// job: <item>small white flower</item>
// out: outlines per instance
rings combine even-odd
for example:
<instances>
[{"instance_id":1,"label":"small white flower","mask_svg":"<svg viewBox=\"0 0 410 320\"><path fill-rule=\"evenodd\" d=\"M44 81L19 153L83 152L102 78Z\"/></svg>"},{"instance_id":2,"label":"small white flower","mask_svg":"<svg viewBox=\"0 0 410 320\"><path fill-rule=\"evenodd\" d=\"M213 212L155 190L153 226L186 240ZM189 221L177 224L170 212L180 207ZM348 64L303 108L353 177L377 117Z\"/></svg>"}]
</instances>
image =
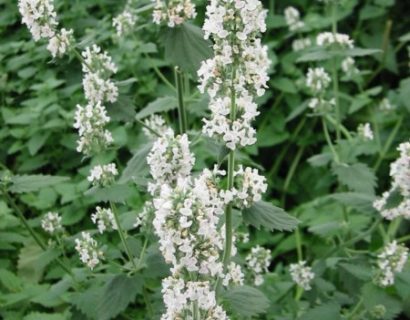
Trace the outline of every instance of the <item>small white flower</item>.
<instances>
[{"instance_id":1,"label":"small white flower","mask_svg":"<svg viewBox=\"0 0 410 320\"><path fill-rule=\"evenodd\" d=\"M293 51L299 51L309 47L312 45L310 38L302 38L300 39L295 39L292 43L292 47Z\"/></svg>"},{"instance_id":2,"label":"small white flower","mask_svg":"<svg viewBox=\"0 0 410 320\"><path fill-rule=\"evenodd\" d=\"M152 129L156 132L162 136L163 135L164 135L169 128L164 119L161 115L154 114L143 120L144 124L148 127ZM142 130L145 135L149 138L157 138L157 136L153 134L150 130L144 127L143 126Z\"/></svg>"},{"instance_id":3,"label":"small white flower","mask_svg":"<svg viewBox=\"0 0 410 320\"><path fill-rule=\"evenodd\" d=\"M385 246L383 250L378 256L377 264L379 269L376 275L375 282L379 285L383 287L389 286L394 284L394 278L395 274L400 273L403 269L408 259L409 249L406 247L397 243L398 242L394 241Z\"/></svg>"},{"instance_id":4,"label":"small white flower","mask_svg":"<svg viewBox=\"0 0 410 320\"><path fill-rule=\"evenodd\" d=\"M349 35L338 33L327 32L323 32L318 35L316 39L316 43L318 46L329 47L335 45L336 45L343 48L350 48L350 49L354 47L354 42L350 37Z\"/></svg>"},{"instance_id":5,"label":"small white flower","mask_svg":"<svg viewBox=\"0 0 410 320\"><path fill-rule=\"evenodd\" d=\"M76 244L75 248L77 252L78 252L80 256L80 260L85 264L91 269L93 269L99 263L102 258L103 260L103 255L102 251L98 248L98 244L96 240L94 240L88 232L81 232L81 238L74 239Z\"/></svg>"},{"instance_id":6,"label":"small white flower","mask_svg":"<svg viewBox=\"0 0 410 320\"><path fill-rule=\"evenodd\" d=\"M311 267L310 267L306 265L306 261L299 261L298 263L292 264L290 265L289 270L292 278L295 283L306 291L311 290L311 281L314 279L315 275L312 271Z\"/></svg>"},{"instance_id":7,"label":"small white flower","mask_svg":"<svg viewBox=\"0 0 410 320\"><path fill-rule=\"evenodd\" d=\"M300 29L304 27L304 23L301 21L300 20L300 15L299 11L296 8L292 7L287 7L284 12L286 22L290 30L291 31L295 31Z\"/></svg>"},{"instance_id":8,"label":"small white flower","mask_svg":"<svg viewBox=\"0 0 410 320\"><path fill-rule=\"evenodd\" d=\"M352 57L348 57L344 59L341 64L342 71L346 74L346 76L350 78L359 73L359 71L356 67L355 65L355 61Z\"/></svg>"},{"instance_id":9,"label":"small white flower","mask_svg":"<svg viewBox=\"0 0 410 320\"><path fill-rule=\"evenodd\" d=\"M42 218L41 223L42 229L51 234L54 234L63 230L62 223L62 219L61 217L58 213L54 212L49 212Z\"/></svg>"},{"instance_id":10,"label":"small white flower","mask_svg":"<svg viewBox=\"0 0 410 320\"><path fill-rule=\"evenodd\" d=\"M62 28L60 32L55 34L54 36L50 38L47 48L50 52L53 57L60 57L66 53L68 49L72 44L74 40L73 39L73 30L71 29L67 30L63 28Z\"/></svg>"},{"instance_id":11,"label":"small white flower","mask_svg":"<svg viewBox=\"0 0 410 320\"><path fill-rule=\"evenodd\" d=\"M102 208L98 206L96 208L96 212L91 215L91 219L93 223L97 225L98 229L101 234L105 232L106 230L108 231L113 230L117 230L117 226L114 215L111 209L109 208Z\"/></svg>"},{"instance_id":12,"label":"small white flower","mask_svg":"<svg viewBox=\"0 0 410 320\"><path fill-rule=\"evenodd\" d=\"M197 15L194 4L189 0L152 0L155 4L153 12L153 22L157 24L165 23L168 27L172 28L176 26L181 24L190 19L194 19Z\"/></svg>"},{"instance_id":13,"label":"small white flower","mask_svg":"<svg viewBox=\"0 0 410 320\"><path fill-rule=\"evenodd\" d=\"M385 111L390 111L396 109L396 106L393 105L388 98L383 98L379 106L380 110Z\"/></svg>"},{"instance_id":14,"label":"small white flower","mask_svg":"<svg viewBox=\"0 0 410 320\"><path fill-rule=\"evenodd\" d=\"M129 11L125 10L113 19L113 25L116 29L117 35L120 36L124 35L126 33L130 32L135 24L137 19L136 16Z\"/></svg>"},{"instance_id":15,"label":"small white flower","mask_svg":"<svg viewBox=\"0 0 410 320\"><path fill-rule=\"evenodd\" d=\"M88 181L92 183L94 185L102 186L103 187L107 186L111 184L115 181L115 177L116 175L117 177L118 173L115 163L109 163L111 164L103 165L97 165L92 168L88 177L87 176Z\"/></svg>"},{"instance_id":16,"label":"small white flower","mask_svg":"<svg viewBox=\"0 0 410 320\"><path fill-rule=\"evenodd\" d=\"M247 267L253 275L254 280L254 284L257 286L261 285L264 281L262 274L268 272L268 268L271 262L271 251L262 247L258 245L251 249L251 251L246 257Z\"/></svg>"},{"instance_id":17,"label":"small white flower","mask_svg":"<svg viewBox=\"0 0 410 320\"><path fill-rule=\"evenodd\" d=\"M362 139L370 141L374 139L374 135L372 129L369 122L364 124L361 124L359 125L357 130L359 135Z\"/></svg>"},{"instance_id":18,"label":"small white flower","mask_svg":"<svg viewBox=\"0 0 410 320\"><path fill-rule=\"evenodd\" d=\"M306 84L309 89L316 95L323 93L327 88L329 85L331 81L331 79L328 73L321 67L317 67L319 68L309 68L308 71L306 78Z\"/></svg>"}]
</instances>

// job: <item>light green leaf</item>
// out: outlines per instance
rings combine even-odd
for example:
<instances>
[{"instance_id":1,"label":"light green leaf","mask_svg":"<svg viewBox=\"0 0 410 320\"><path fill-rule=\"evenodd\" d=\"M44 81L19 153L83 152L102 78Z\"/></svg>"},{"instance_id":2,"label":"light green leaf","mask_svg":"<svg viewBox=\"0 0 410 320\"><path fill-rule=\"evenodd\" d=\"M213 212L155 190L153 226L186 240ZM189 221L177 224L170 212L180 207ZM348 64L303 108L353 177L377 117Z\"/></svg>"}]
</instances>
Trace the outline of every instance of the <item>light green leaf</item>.
<instances>
[{"instance_id":1,"label":"light green leaf","mask_svg":"<svg viewBox=\"0 0 410 320\"><path fill-rule=\"evenodd\" d=\"M121 183L125 183L138 177L143 177L148 171L148 166L146 158L150 151L152 147L152 143L147 143L138 150L128 162L125 168L119 181Z\"/></svg>"},{"instance_id":2,"label":"light green leaf","mask_svg":"<svg viewBox=\"0 0 410 320\"><path fill-rule=\"evenodd\" d=\"M16 175L11 178L12 183L9 190L13 193L21 193L34 192L46 187L53 186L69 180L69 178L60 176L40 175Z\"/></svg>"},{"instance_id":3,"label":"light green leaf","mask_svg":"<svg viewBox=\"0 0 410 320\"><path fill-rule=\"evenodd\" d=\"M375 212L375 210L373 207L373 203L376 198L375 196L369 194L350 192L346 192L342 193L337 193L329 196L339 202L356 210L360 212L371 214Z\"/></svg>"},{"instance_id":4,"label":"light green leaf","mask_svg":"<svg viewBox=\"0 0 410 320\"><path fill-rule=\"evenodd\" d=\"M228 291L224 294L223 299L228 308L240 316L241 316L241 319L250 318L259 314L264 314L269 306L269 301L265 295L259 290L255 288L246 285L242 286L236 287Z\"/></svg>"},{"instance_id":5,"label":"light green leaf","mask_svg":"<svg viewBox=\"0 0 410 320\"><path fill-rule=\"evenodd\" d=\"M282 208L276 207L269 203L264 201L260 201L255 203L249 208L243 209L243 218L245 222L252 225L257 228L263 227L269 230L290 231L295 229L299 221L294 217L285 212Z\"/></svg>"},{"instance_id":6,"label":"light green leaf","mask_svg":"<svg viewBox=\"0 0 410 320\"><path fill-rule=\"evenodd\" d=\"M318 306L317 306L309 310L298 319L301 320L321 320L328 319L337 320L341 319L340 314L340 306L335 303L329 303Z\"/></svg>"},{"instance_id":7,"label":"light green leaf","mask_svg":"<svg viewBox=\"0 0 410 320\"><path fill-rule=\"evenodd\" d=\"M66 320L68 319L66 315L59 313L48 313L32 312L23 318L23 320Z\"/></svg>"},{"instance_id":8,"label":"light green leaf","mask_svg":"<svg viewBox=\"0 0 410 320\"><path fill-rule=\"evenodd\" d=\"M202 29L194 25L187 23L181 25L174 28L167 28L165 43L165 57L172 63L178 66L183 70L190 73L195 76L198 69L199 69L201 62L213 56L212 44L208 41L204 39Z\"/></svg>"},{"instance_id":9,"label":"light green leaf","mask_svg":"<svg viewBox=\"0 0 410 320\"><path fill-rule=\"evenodd\" d=\"M390 320L395 319L397 315L401 312L402 308L400 301L387 293L382 289L378 287L371 283L367 283L362 289L362 296L364 299L364 305L367 310L371 315L375 310L375 308L380 308L380 306L384 307L385 313L381 319Z\"/></svg>"},{"instance_id":10,"label":"light green leaf","mask_svg":"<svg viewBox=\"0 0 410 320\"><path fill-rule=\"evenodd\" d=\"M94 200L98 202L123 202L134 194L133 188L128 185L124 184L115 184L109 187L101 188L93 188L85 192L86 196L87 195L93 196Z\"/></svg>"}]
</instances>

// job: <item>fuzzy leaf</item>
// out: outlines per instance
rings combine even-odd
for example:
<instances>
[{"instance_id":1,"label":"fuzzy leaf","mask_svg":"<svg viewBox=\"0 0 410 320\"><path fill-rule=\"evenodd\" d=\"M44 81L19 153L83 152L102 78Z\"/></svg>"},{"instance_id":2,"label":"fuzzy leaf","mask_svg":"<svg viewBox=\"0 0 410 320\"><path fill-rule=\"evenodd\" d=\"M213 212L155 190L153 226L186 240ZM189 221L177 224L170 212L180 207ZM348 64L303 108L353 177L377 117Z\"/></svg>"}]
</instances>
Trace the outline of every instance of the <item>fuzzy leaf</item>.
<instances>
[{"instance_id":1,"label":"fuzzy leaf","mask_svg":"<svg viewBox=\"0 0 410 320\"><path fill-rule=\"evenodd\" d=\"M401 312L402 308L400 301L395 298L396 297L391 296L382 289L378 287L371 283L367 283L362 289L362 296L364 299L364 305L367 310L371 313L376 306L384 306L385 310L385 313L382 319L390 320L395 319L397 315Z\"/></svg>"},{"instance_id":2,"label":"fuzzy leaf","mask_svg":"<svg viewBox=\"0 0 410 320\"><path fill-rule=\"evenodd\" d=\"M60 176L40 175L16 175L11 178L12 183L9 190L13 193L21 193L34 192L46 187L53 186L69 180L69 178Z\"/></svg>"},{"instance_id":3,"label":"fuzzy leaf","mask_svg":"<svg viewBox=\"0 0 410 320\"><path fill-rule=\"evenodd\" d=\"M94 200L100 202L111 202L109 201L120 203L118 202L123 202L127 199L132 196L134 192L132 187L128 185L124 184L115 184L109 187L101 188L92 188L85 192L86 196L87 195L93 196Z\"/></svg>"},{"instance_id":4,"label":"fuzzy leaf","mask_svg":"<svg viewBox=\"0 0 410 320\"><path fill-rule=\"evenodd\" d=\"M119 181L121 183L125 183L138 177L143 177L148 170L148 166L146 158L150 151L152 147L152 143L147 143L138 150L134 155L128 162L125 168Z\"/></svg>"},{"instance_id":5,"label":"fuzzy leaf","mask_svg":"<svg viewBox=\"0 0 410 320\"><path fill-rule=\"evenodd\" d=\"M362 193L350 192L345 192L343 193L337 193L330 196L333 199L360 212L372 214L376 211L373 207L373 203L376 198L372 195Z\"/></svg>"},{"instance_id":6,"label":"fuzzy leaf","mask_svg":"<svg viewBox=\"0 0 410 320\"><path fill-rule=\"evenodd\" d=\"M374 173L366 164L361 163L357 163L352 165L343 164L335 165L333 169L334 174L337 176L340 183L347 186L352 190L360 193L369 194L373 195L376 184L376 177Z\"/></svg>"},{"instance_id":7,"label":"fuzzy leaf","mask_svg":"<svg viewBox=\"0 0 410 320\"><path fill-rule=\"evenodd\" d=\"M68 317L60 313L46 313L40 312L31 312L22 319L25 320L66 320L67 318Z\"/></svg>"},{"instance_id":8,"label":"fuzzy leaf","mask_svg":"<svg viewBox=\"0 0 410 320\"><path fill-rule=\"evenodd\" d=\"M129 304L133 301L138 293L142 292L142 285L143 283L141 278L137 276L131 278L121 274L113 277L106 285L103 292L101 300L97 307L97 314L99 320L105 320L115 318L119 314L126 309Z\"/></svg>"},{"instance_id":9,"label":"fuzzy leaf","mask_svg":"<svg viewBox=\"0 0 410 320\"><path fill-rule=\"evenodd\" d=\"M228 308L234 312L241 316L241 319L246 318L250 318L259 314L264 314L269 306L269 301L267 297L259 290L255 288L246 285L233 288L225 293L223 298Z\"/></svg>"},{"instance_id":10,"label":"fuzzy leaf","mask_svg":"<svg viewBox=\"0 0 410 320\"><path fill-rule=\"evenodd\" d=\"M243 218L245 222L252 225L257 228L263 227L269 230L290 231L295 229L299 221L294 217L285 212L284 210L269 203L264 201L260 201L255 203L249 208L243 209Z\"/></svg>"}]
</instances>

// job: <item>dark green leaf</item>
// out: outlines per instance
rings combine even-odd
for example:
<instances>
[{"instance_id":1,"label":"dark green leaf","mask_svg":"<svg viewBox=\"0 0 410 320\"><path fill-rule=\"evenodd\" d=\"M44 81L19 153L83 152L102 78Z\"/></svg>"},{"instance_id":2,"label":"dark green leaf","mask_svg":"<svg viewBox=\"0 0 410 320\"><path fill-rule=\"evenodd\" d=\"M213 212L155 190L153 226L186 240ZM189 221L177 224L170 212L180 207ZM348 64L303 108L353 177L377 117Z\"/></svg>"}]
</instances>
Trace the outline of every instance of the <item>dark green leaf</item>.
<instances>
[{"instance_id":1,"label":"dark green leaf","mask_svg":"<svg viewBox=\"0 0 410 320\"><path fill-rule=\"evenodd\" d=\"M93 188L85 192L86 196L87 195L93 196L96 202L123 202L134 194L133 188L125 184L116 184L111 186L103 188Z\"/></svg>"},{"instance_id":2,"label":"dark green leaf","mask_svg":"<svg viewBox=\"0 0 410 320\"><path fill-rule=\"evenodd\" d=\"M128 162L125 168L119 181L121 183L125 183L131 180L137 179L139 177L143 177L148 171L148 166L146 158L150 151L152 147L152 143L147 143L138 150L134 155Z\"/></svg>"},{"instance_id":3,"label":"dark green leaf","mask_svg":"<svg viewBox=\"0 0 410 320\"><path fill-rule=\"evenodd\" d=\"M161 97L148 104L147 106L137 113L136 118L138 119L142 119L153 114L158 113L165 112L176 108L177 106L177 101L175 97L167 96L165 97Z\"/></svg>"},{"instance_id":4,"label":"dark green leaf","mask_svg":"<svg viewBox=\"0 0 410 320\"><path fill-rule=\"evenodd\" d=\"M309 310L298 319L301 320L323 320L327 319L336 320L341 319L340 314L340 306L335 303L329 303L318 306L317 306Z\"/></svg>"},{"instance_id":5,"label":"dark green leaf","mask_svg":"<svg viewBox=\"0 0 410 320\"><path fill-rule=\"evenodd\" d=\"M373 171L366 164L362 163L357 163L352 165L342 164L338 164L333 167L333 173L337 176L340 183L347 186L352 190L360 193L369 194L373 195L376 184L376 177Z\"/></svg>"},{"instance_id":6,"label":"dark green leaf","mask_svg":"<svg viewBox=\"0 0 410 320\"><path fill-rule=\"evenodd\" d=\"M9 190L14 193L24 193L37 191L43 188L56 185L69 180L69 178L60 176L40 175L16 175L11 178L12 183Z\"/></svg>"},{"instance_id":7,"label":"dark green leaf","mask_svg":"<svg viewBox=\"0 0 410 320\"><path fill-rule=\"evenodd\" d=\"M373 203L376 198L372 195L360 193L350 192L343 193L337 193L330 196L330 197L343 204L350 207L355 209L360 212L372 214L376 211L373 207Z\"/></svg>"}]
</instances>

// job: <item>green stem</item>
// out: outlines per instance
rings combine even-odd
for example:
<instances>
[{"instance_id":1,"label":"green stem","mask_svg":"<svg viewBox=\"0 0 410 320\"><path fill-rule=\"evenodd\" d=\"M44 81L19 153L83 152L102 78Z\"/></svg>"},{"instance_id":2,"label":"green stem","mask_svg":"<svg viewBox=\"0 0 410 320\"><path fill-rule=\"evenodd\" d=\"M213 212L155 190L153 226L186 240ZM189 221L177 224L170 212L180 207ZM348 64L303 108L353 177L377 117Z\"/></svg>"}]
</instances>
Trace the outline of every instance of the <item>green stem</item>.
<instances>
[{"instance_id":1,"label":"green stem","mask_svg":"<svg viewBox=\"0 0 410 320\"><path fill-rule=\"evenodd\" d=\"M129 260L135 270L138 270L135 262L131 253L131 251L126 241L126 239L125 234L121 226L118 214L118 211L114 202L110 202L110 206L112 210L116 224L118 233L121 239L122 243L124 247Z\"/></svg>"},{"instance_id":2,"label":"green stem","mask_svg":"<svg viewBox=\"0 0 410 320\"><path fill-rule=\"evenodd\" d=\"M176 89L171 83L163 74L152 62L152 59L146 54L144 54L145 58L149 60L150 64L150 66L161 80L172 90L175 91Z\"/></svg>"},{"instance_id":3,"label":"green stem","mask_svg":"<svg viewBox=\"0 0 410 320\"><path fill-rule=\"evenodd\" d=\"M139 269L143 260L147 247L148 243L148 238L146 235L144 242L138 262L137 267L137 269Z\"/></svg>"},{"instance_id":4,"label":"green stem","mask_svg":"<svg viewBox=\"0 0 410 320\"><path fill-rule=\"evenodd\" d=\"M184 95L183 76L182 71L177 67L175 67L175 81L177 90L178 106L178 113L180 132L182 134L186 132L188 127L187 122L187 116L184 101Z\"/></svg>"},{"instance_id":5,"label":"green stem","mask_svg":"<svg viewBox=\"0 0 410 320\"><path fill-rule=\"evenodd\" d=\"M292 162L291 166L286 177L283 189L282 201L282 207L284 208L285 206L286 194L293 178L301 158L305 149L305 146L301 146L303 147L300 147L295 157Z\"/></svg>"},{"instance_id":6,"label":"green stem","mask_svg":"<svg viewBox=\"0 0 410 320\"><path fill-rule=\"evenodd\" d=\"M296 243L297 253L298 261L303 261L302 243L300 232L300 230L298 226L295 231L295 235Z\"/></svg>"},{"instance_id":7,"label":"green stem","mask_svg":"<svg viewBox=\"0 0 410 320\"><path fill-rule=\"evenodd\" d=\"M232 237L233 239L232 230L232 205L228 204L225 214L225 249L223 259L224 269L228 266L230 259L232 247ZM227 189L229 190L233 188L233 177L235 161L235 155L234 151L230 151L228 158L228 184Z\"/></svg>"},{"instance_id":8,"label":"green stem","mask_svg":"<svg viewBox=\"0 0 410 320\"><path fill-rule=\"evenodd\" d=\"M360 299L350 314L349 313L348 320L354 319L354 315L356 315L356 314L361 308L363 304L363 297L360 297Z\"/></svg>"},{"instance_id":9,"label":"green stem","mask_svg":"<svg viewBox=\"0 0 410 320\"><path fill-rule=\"evenodd\" d=\"M373 167L373 168L376 172L379 168L384 158L391 146L400 128L403 121L403 117L400 117L394 128L389 136L387 141L377 160Z\"/></svg>"},{"instance_id":10,"label":"green stem","mask_svg":"<svg viewBox=\"0 0 410 320\"><path fill-rule=\"evenodd\" d=\"M340 123L336 121L333 117L329 115L325 115L326 120L327 120L335 126L335 127L339 127L340 130L345 136L348 140L352 140L352 136L345 126L344 126Z\"/></svg>"},{"instance_id":11,"label":"green stem","mask_svg":"<svg viewBox=\"0 0 410 320\"><path fill-rule=\"evenodd\" d=\"M326 140L333 155L334 159L336 163L340 163L340 161L339 157L331 140L326 123L324 119L322 117L322 123L325 136Z\"/></svg>"},{"instance_id":12,"label":"green stem","mask_svg":"<svg viewBox=\"0 0 410 320\"><path fill-rule=\"evenodd\" d=\"M389 240L390 241L394 239L395 239L398 228L399 228L402 221L402 218L397 218L391 222L388 228L387 235L387 236Z\"/></svg>"}]
</instances>

